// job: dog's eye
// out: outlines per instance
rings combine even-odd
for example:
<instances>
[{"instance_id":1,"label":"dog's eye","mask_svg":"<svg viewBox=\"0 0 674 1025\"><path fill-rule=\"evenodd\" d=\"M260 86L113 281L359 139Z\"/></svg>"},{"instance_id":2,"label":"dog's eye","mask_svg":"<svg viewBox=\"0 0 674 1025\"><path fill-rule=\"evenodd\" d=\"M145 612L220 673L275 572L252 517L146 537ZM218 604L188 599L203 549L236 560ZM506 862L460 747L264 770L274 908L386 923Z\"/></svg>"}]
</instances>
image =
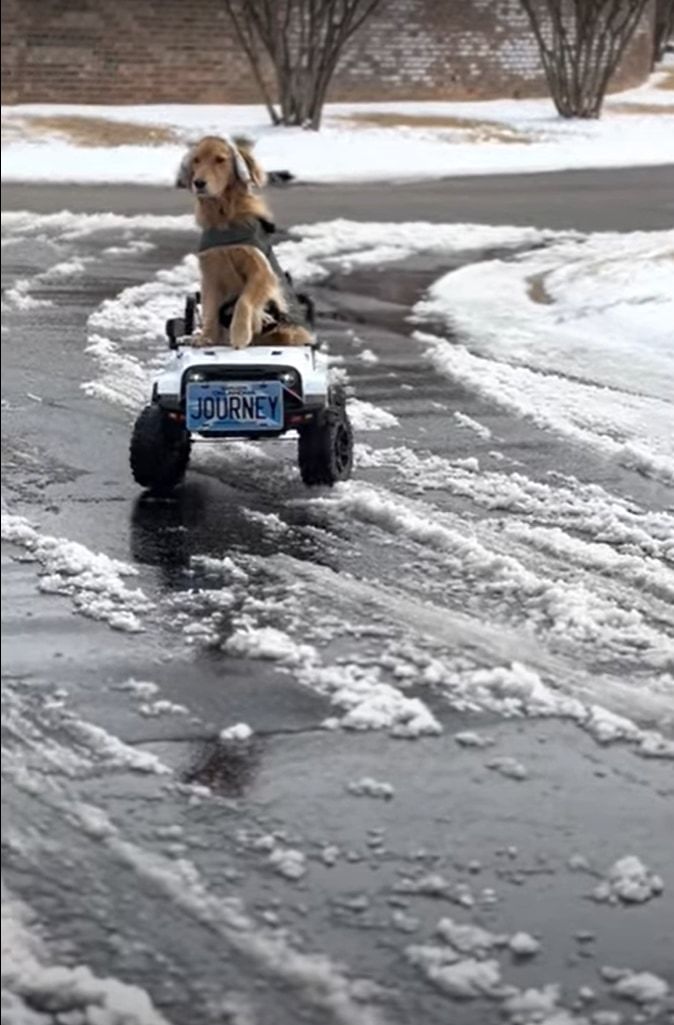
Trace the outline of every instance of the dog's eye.
<instances>
[{"instance_id":1,"label":"dog's eye","mask_svg":"<svg viewBox=\"0 0 674 1025\"><path fill-rule=\"evenodd\" d=\"M222 156L216 156L215 159L215 163L220 164L224 163L226 159Z\"/></svg>"}]
</instances>

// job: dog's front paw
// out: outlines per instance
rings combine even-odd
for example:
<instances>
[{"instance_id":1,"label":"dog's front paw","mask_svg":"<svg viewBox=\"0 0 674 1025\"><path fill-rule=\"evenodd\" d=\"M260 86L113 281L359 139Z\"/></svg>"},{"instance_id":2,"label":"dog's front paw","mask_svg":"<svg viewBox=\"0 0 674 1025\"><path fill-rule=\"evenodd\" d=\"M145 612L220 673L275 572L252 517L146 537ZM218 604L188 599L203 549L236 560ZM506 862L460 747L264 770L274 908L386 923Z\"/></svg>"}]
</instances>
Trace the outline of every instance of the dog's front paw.
<instances>
[{"instance_id":1,"label":"dog's front paw","mask_svg":"<svg viewBox=\"0 0 674 1025\"><path fill-rule=\"evenodd\" d=\"M213 347L216 343L211 340L208 336L202 333L197 333L191 336L191 346L198 348L204 348Z\"/></svg>"},{"instance_id":2,"label":"dog's front paw","mask_svg":"<svg viewBox=\"0 0 674 1025\"><path fill-rule=\"evenodd\" d=\"M248 347L251 341L250 337L244 336L238 336L233 333L230 337L230 344L232 348L237 349L242 349Z\"/></svg>"}]
</instances>

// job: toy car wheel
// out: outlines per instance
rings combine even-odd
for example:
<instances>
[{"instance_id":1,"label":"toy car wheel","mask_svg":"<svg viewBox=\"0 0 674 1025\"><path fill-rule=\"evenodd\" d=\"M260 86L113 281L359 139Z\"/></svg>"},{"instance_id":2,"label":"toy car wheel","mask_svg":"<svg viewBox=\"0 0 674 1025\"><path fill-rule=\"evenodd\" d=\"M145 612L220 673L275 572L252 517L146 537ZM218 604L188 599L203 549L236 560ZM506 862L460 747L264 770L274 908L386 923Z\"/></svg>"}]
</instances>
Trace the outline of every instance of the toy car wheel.
<instances>
[{"instance_id":1,"label":"toy car wheel","mask_svg":"<svg viewBox=\"0 0 674 1025\"><path fill-rule=\"evenodd\" d=\"M300 473L304 483L308 485L330 485L350 478L353 461L353 434L350 422L344 408L331 406L319 413L313 421L300 429L298 456Z\"/></svg>"},{"instance_id":2,"label":"toy car wheel","mask_svg":"<svg viewBox=\"0 0 674 1025\"><path fill-rule=\"evenodd\" d=\"M157 493L164 493L175 487L183 479L189 460L191 443L189 434L184 427L170 419L158 405L154 404L144 408L136 420L132 434L130 445L130 463L133 476L138 484Z\"/></svg>"}]
</instances>

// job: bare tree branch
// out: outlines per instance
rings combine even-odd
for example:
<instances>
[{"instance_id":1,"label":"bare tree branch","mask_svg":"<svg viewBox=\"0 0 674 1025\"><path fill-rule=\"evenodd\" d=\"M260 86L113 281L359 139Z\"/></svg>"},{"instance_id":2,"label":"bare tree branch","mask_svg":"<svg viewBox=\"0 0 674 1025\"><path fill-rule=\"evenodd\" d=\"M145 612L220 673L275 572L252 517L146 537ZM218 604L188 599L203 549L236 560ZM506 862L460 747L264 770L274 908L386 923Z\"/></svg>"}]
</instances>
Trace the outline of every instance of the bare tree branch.
<instances>
[{"instance_id":1,"label":"bare tree branch","mask_svg":"<svg viewBox=\"0 0 674 1025\"><path fill-rule=\"evenodd\" d=\"M550 94L559 113L565 117L598 118L607 88L648 5L651 0L519 0L527 14L539 51ZM674 6L674 0L658 0L662 4Z\"/></svg>"},{"instance_id":2,"label":"bare tree branch","mask_svg":"<svg viewBox=\"0 0 674 1025\"><path fill-rule=\"evenodd\" d=\"M273 124L296 124L318 129L329 85L346 44L384 0L224 0L238 39L250 65ZM263 69L268 67L274 77L279 111L272 100Z\"/></svg>"}]
</instances>

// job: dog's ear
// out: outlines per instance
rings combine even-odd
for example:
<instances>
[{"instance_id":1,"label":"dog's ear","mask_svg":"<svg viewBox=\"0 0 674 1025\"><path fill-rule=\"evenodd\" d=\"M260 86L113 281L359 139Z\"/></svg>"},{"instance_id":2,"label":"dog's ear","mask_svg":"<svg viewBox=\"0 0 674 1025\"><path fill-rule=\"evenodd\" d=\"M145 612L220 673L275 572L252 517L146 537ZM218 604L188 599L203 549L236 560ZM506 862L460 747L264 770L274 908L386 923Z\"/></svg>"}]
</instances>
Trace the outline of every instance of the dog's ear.
<instances>
[{"instance_id":1,"label":"dog's ear","mask_svg":"<svg viewBox=\"0 0 674 1025\"><path fill-rule=\"evenodd\" d=\"M258 187L262 187L266 182L266 175L253 154L254 141L249 138L244 136L238 136L233 138L233 143L244 167L240 169L239 161L236 162L237 171L237 175L242 181L250 182ZM244 171L243 175L240 171Z\"/></svg>"},{"instance_id":2,"label":"dog's ear","mask_svg":"<svg viewBox=\"0 0 674 1025\"><path fill-rule=\"evenodd\" d=\"M180 188L190 189L192 178L192 168L193 150L191 147L183 158L176 174L175 187Z\"/></svg>"}]
</instances>

